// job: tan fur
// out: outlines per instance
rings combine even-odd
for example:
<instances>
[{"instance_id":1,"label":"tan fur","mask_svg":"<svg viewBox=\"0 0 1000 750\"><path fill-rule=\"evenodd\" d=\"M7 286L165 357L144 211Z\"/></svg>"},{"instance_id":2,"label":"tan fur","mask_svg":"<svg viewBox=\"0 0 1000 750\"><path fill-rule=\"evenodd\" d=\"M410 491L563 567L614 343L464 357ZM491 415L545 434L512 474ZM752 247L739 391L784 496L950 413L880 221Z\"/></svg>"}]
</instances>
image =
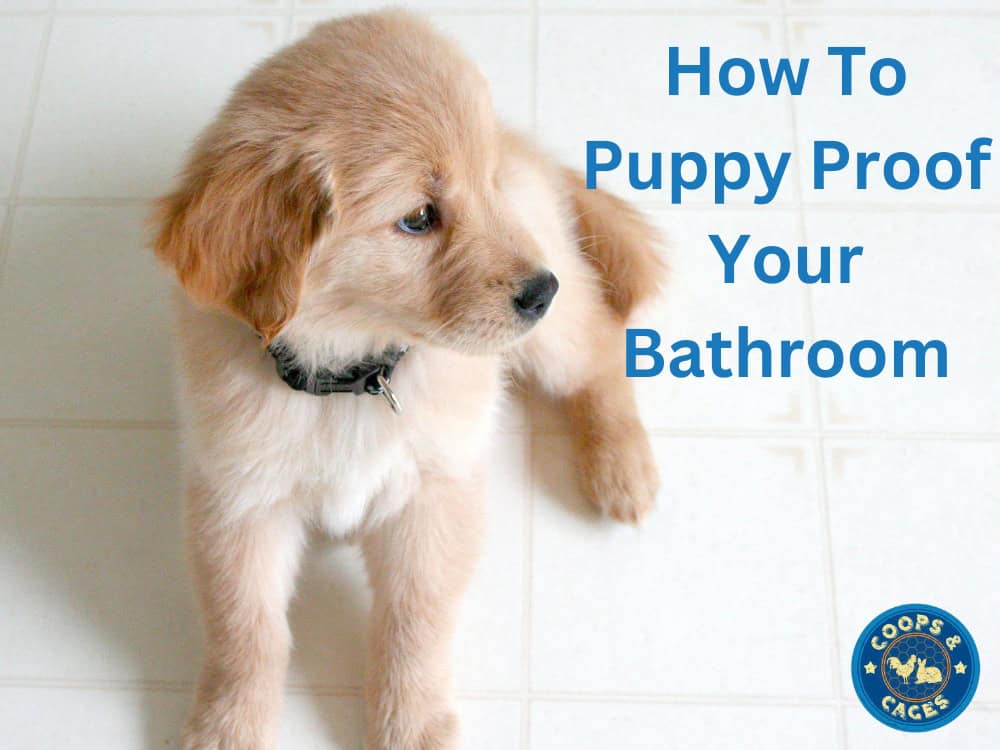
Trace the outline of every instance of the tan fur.
<instances>
[{"instance_id":1,"label":"tan fur","mask_svg":"<svg viewBox=\"0 0 1000 750\"><path fill-rule=\"evenodd\" d=\"M624 317L656 290L662 272L650 228L619 200L581 189L580 180L542 158L525 139L497 127L484 80L455 47L408 14L392 11L329 22L253 70L196 145L177 189L157 204L155 251L178 277L177 326L190 552L206 629L206 659L184 743L189 750L272 749L291 637L285 616L308 523L361 541L374 593L367 692L367 750L444 750L458 747L458 723L449 699L447 652L456 606L471 572L480 536L482 484L505 371L516 373L565 404L573 426L583 489L599 511L635 523L651 508L659 482L621 361ZM321 398L294 391L280 381L260 339L287 344L306 368L345 364L398 343L411 345L392 380L405 411L395 416L378 397L337 394ZM559 278L560 290L543 320L535 324L517 313L512 300L527 280L548 269ZM408 235L395 226L398 219L429 202L439 209L441 223L425 235Z\"/></svg>"},{"instance_id":2,"label":"tan fur","mask_svg":"<svg viewBox=\"0 0 1000 750\"><path fill-rule=\"evenodd\" d=\"M625 320L634 310L657 294L664 276L663 258L656 252L660 239L638 212L619 198L601 190L588 190L582 176L570 169L563 169L563 178L569 186L581 251L606 280L605 297L611 307Z\"/></svg>"},{"instance_id":3,"label":"tan fur","mask_svg":"<svg viewBox=\"0 0 1000 750\"><path fill-rule=\"evenodd\" d=\"M192 297L233 312L254 327L269 341L295 313L309 249L329 211L329 201L319 177L301 162L281 165L269 164L270 156L263 145L237 145L220 152L212 151L213 141L208 140L191 161L182 189L160 201L158 220L162 227L155 246L158 256L174 266L180 280Z\"/></svg>"}]
</instances>

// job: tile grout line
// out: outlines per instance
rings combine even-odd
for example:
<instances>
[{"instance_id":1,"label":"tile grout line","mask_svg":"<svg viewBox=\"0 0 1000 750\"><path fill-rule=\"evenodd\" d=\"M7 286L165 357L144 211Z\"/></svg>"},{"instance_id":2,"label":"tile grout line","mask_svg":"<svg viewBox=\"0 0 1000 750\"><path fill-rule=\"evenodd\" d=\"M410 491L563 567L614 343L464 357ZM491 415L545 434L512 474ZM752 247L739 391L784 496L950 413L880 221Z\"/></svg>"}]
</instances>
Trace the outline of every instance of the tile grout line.
<instances>
[{"instance_id":1,"label":"tile grout line","mask_svg":"<svg viewBox=\"0 0 1000 750\"><path fill-rule=\"evenodd\" d=\"M829 655L831 674L831 687L835 700L840 701L843 697L838 609L833 541L823 434L824 424L820 382L810 377L808 386L813 406L813 421L818 432L812 441L816 471L815 484L817 508L819 514L821 561L824 586L826 590L827 618L826 628L829 641ZM806 333L812 341L816 339L816 318L815 301L811 285L806 285L800 294ZM802 174L796 169L795 178L795 189L797 200L797 219L799 240L808 246ZM846 713L842 704L837 704L835 715L836 740L839 750L847 750ZM799 113L795 97L788 97L786 112L789 117L792 130L793 144L797 147L800 141ZM791 60L793 45L790 30L791 22L786 11L787 2L782 0L782 36L785 55Z\"/></svg>"},{"instance_id":2,"label":"tile grout line","mask_svg":"<svg viewBox=\"0 0 1000 750\"><path fill-rule=\"evenodd\" d=\"M994 214L1000 211L1000 204L984 203L967 205L930 203L893 203L871 202L855 205L841 201L820 202L789 200L783 203L768 206L771 211L791 212L804 208L814 211L880 213L910 213L961 214ZM13 196L0 199L0 205L10 206L59 207L68 206L94 208L121 206L144 205L154 197L108 196ZM656 213L721 210L753 213L758 209L751 204L729 204L721 206L709 200L691 201L678 205L669 204L661 201L633 200L632 204L646 212Z\"/></svg>"},{"instance_id":3,"label":"tile grout line","mask_svg":"<svg viewBox=\"0 0 1000 750\"><path fill-rule=\"evenodd\" d=\"M296 10L295 5L295 0L284 0L284 11L285 27L284 43L287 45L292 43L294 39L295 21Z\"/></svg>"},{"instance_id":4,"label":"tile grout line","mask_svg":"<svg viewBox=\"0 0 1000 750\"><path fill-rule=\"evenodd\" d=\"M651 436L678 439L709 439L804 440L817 439L849 441L857 440L902 442L909 441L993 443L1000 441L1000 433L954 433L921 431L870 431L862 430L822 431L813 429L733 428L652 428L647 429ZM45 429L172 430L179 429L179 421L167 419L107 419L83 418L77 419L0 417L0 429ZM537 427L499 427L499 433L509 435L533 435L537 437L558 437L568 435L565 429Z\"/></svg>"},{"instance_id":5,"label":"tile grout line","mask_svg":"<svg viewBox=\"0 0 1000 750\"><path fill-rule=\"evenodd\" d=\"M952 18L973 20L984 18L1000 18L1000 11L981 9L953 9L949 10L923 9L898 9L772 8L755 9L747 5L736 8L646 8L642 7L622 8L618 7L596 8L550 8L539 12L540 15L555 17L652 17L748 19L777 18L792 16L811 19L876 18L892 18L929 19ZM290 8L280 6L224 9L201 8L162 8L152 9L107 7L103 8L62 8L53 10L57 15L64 18L129 18L156 17L199 18L284 17ZM492 15L525 16L532 12L530 7L489 6L472 8L460 5L442 5L429 8L433 14L475 17ZM289 10L298 17L332 16L343 12L343 7L336 5L308 7L293 7ZM41 16L53 11L22 9L18 10L0 10L0 18Z\"/></svg>"},{"instance_id":6,"label":"tile grout line","mask_svg":"<svg viewBox=\"0 0 1000 750\"><path fill-rule=\"evenodd\" d=\"M692 695L661 693L612 693L557 691L537 691L528 693L531 699L549 702L582 704L601 703L647 705L743 707L751 706L793 709L798 708L859 707L852 700L790 695ZM196 684L189 680L169 680L0 678L0 689L30 689L87 690L112 692L192 693ZM340 698L357 698L362 696L362 688L356 685L291 684L285 687L287 695L313 695ZM522 696L519 691L501 690L458 690L454 693L459 700L495 701L514 702ZM987 711L1000 711L1000 700L975 701L971 709Z\"/></svg>"},{"instance_id":7,"label":"tile grout line","mask_svg":"<svg viewBox=\"0 0 1000 750\"><path fill-rule=\"evenodd\" d=\"M538 139L538 123L539 119L538 106L539 74L540 41L539 37L540 27L539 0L531 0L530 33L530 56L531 78L530 101L532 138Z\"/></svg>"},{"instance_id":8,"label":"tile grout line","mask_svg":"<svg viewBox=\"0 0 1000 750\"><path fill-rule=\"evenodd\" d=\"M990 443L1000 441L1000 435L992 433L959 433L867 431L863 430L825 431L818 429L779 429L761 428L734 429L720 428L710 429L686 428L649 428L648 432L654 436L670 438L713 439L804 439L853 440L969 442L979 442ZM566 431L548 430L539 434L564 435Z\"/></svg>"},{"instance_id":9,"label":"tile grout line","mask_svg":"<svg viewBox=\"0 0 1000 750\"><path fill-rule=\"evenodd\" d=\"M180 426L179 422L172 420L120 419L60 419L56 418L46 419L3 417L0 421L0 429L63 429L106 430L177 430Z\"/></svg>"},{"instance_id":10,"label":"tile grout line","mask_svg":"<svg viewBox=\"0 0 1000 750\"><path fill-rule=\"evenodd\" d=\"M157 17L176 18L235 18L260 17L281 18L290 12L299 17L331 17L344 15L345 7L336 5L314 8L277 5L270 7L251 7L224 9L200 8L118 8L114 7L96 8L63 8L55 11L59 17L100 19L115 18L153 18ZM435 14L475 17L492 15L525 16L529 12L527 8L493 7L471 8L459 5L431 7L429 11ZM29 10L0 10L0 18L36 16L42 15L47 11ZM353 12L364 12L362 8Z\"/></svg>"},{"instance_id":11,"label":"tile grout line","mask_svg":"<svg viewBox=\"0 0 1000 750\"><path fill-rule=\"evenodd\" d=\"M1000 17L1000 11L995 10L970 8L943 10L933 9L869 8L814 8L800 7L793 9L788 9L785 13L803 18L824 19L831 19L856 18L860 19L875 18L929 18L933 19L948 18L971 19Z\"/></svg>"},{"instance_id":12,"label":"tile grout line","mask_svg":"<svg viewBox=\"0 0 1000 750\"><path fill-rule=\"evenodd\" d=\"M811 198L776 198L767 208L771 211L792 211L802 207L818 211L872 213L884 214L888 212L899 213L928 212L937 214L962 213L981 213L994 214L1000 211L1000 204L988 201L968 204L908 201L897 202L873 200L855 203L844 200L830 200ZM760 209L752 203L733 203L719 204L710 199L690 199L682 203L670 203L669 198L655 199L640 197L636 198L629 197L632 204L646 211L661 213L688 210L708 211L712 210L752 212ZM792 173L798 175L798 169Z\"/></svg>"},{"instance_id":13,"label":"tile grout line","mask_svg":"<svg viewBox=\"0 0 1000 750\"><path fill-rule=\"evenodd\" d=\"M2 286L13 233L15 209L23 177L31 135L34 125L36 113L55 17L55 0L50 0L45 15L45 21L35 60L35 67L27 113L23 122L15 160L7 205L7 214L0 230L0 288Z\"/></svg>"},{"instance_id":14,"label":"tile grout line","mask_svg":"<svg viewBox=\"0 0 1000 750\"><path fill-rule=\"evenodd\" d=\"M439 15L483 16L490 15L524 16L536 12L540 15L558 17L692 17L740 19L780 18L784 17L841 19L846 18L948 18L971 19L1000 17L1000 10L967 8L943 10L936 9L864 8L790 8L786 7L754 8L746 5L734 8L676 7L665 8L639 7L550 8L538 11L537 1L518 8L500 5L469 8L464 5L446 5L432 6L429 11ZM41 16L53 12L61 17L78 18L173 17L185 18L266 16L281 17L291 13L296 16L330 16L342 13L345 9L338 4L298 7L293 4L283 5L221 9L205 8L134 8L112 6L92 8L52 8L45 10L22 9L0 10L0 18Z\"/></svg>"},{"instance_id":15,"label":"tile grout line","mask_svg":"<svg viewBox=\"0 0 1000 750\"><path fill-rule=\"evenodd\" d=\"M526 494L522 531L524 548L522 552L522 597L520 703L520 750L530 750L531 742L532 687L531 672L533 645L533 548L535 492L535 443L536 439L533 429L529 429L528 433L523 436L521 444L526 473L526 481L523 489Z\"/></svg>"},{"instance_id":16,"label":"tile grout line","mask_svg":"<svg viewBox=\"0 0 1000 750\"><path fill-rule=\"evenodd\" d=\"M813 381L810 385L817 430L811 439L813 446L816 471L816 490L820 524L822 564L828 616L827 631L829 641L832 688L837 699L843 699L843 686L841 676L841 652L839 638L839 610L837 599L836 579L826 457L822 405L819 383ZM815 340L815 306L811 287L803 292L807 333ZM838 746L843 750L847 750L846 715L843 705L839 705L836 719ZM805 212L800 208L798 218L800 231L805 239Z\"/></svg>"},{"instance_id":17,"label":"tile grout line","mask_svg":"<svg viewBox=\"0 0 1000 750\"><path fill-rule=\"evenodd\" d=\"M817 491L824 535L821 541L826 577L825 584L828 588L829 616L828 630L830 641L832 684L836 698L839 702L836 720L839 745L843 750L847 750L847 734L846 729L847 719L844 701L844 687L842 677L842 656L839 638L840 634L839 608L837 601L836 574L833 550L833 537L830 506L828 474L824 437L820 436L815 440L817 479Z\"/></svg>"},{"instance_id":18,"label":"tile grout line","mask_svg":"<svg viewBox=\"0 0 1000 750\"><path fill-rule=\"evenodd\" d=\"M804 188L800 172L797 168L793 173L793 179L795 199L795 210L798 238L800 242L808 246L806 232L806 225L803 209ZM806 334L811 340L815 340L816 330L812 306L811 285L804 285L800 295L801 312ZM817 430L822 430L823 424L819 384L815 378L807 378L807 386L813 409L812 421ZM799 140L799 123L795 97L788 97L785 112L791 132L793 149L797 149ZM782 0L781 32L783 53L790 58L793 44L789 32L789 24L785 10L787 2Z\"/></svg>"},{"instance_id":19,"label":"tile grout line","mask_svg":"<svg viewBox=\"0 0 1000 750\"><path fill-rule=\"evenodd\" d=\"M813 18L891 18L895 17L914 18L967 18L971 19L1000 17L1000 11L981 9L951 9L947 10L925 9L907 10L903 9L839 8L806 8L792 9L777 7L756 9L746 6L734 8L702 8L698 7L680 8L673 7L651 8L634 6L630 7L557 8L546 9L543 15L570 17L601 17L612 16L635 17L725 17L729 19L754 19L792 15Z\"/></svg>"},{"instance_id":20,"label":"tile grout line","mask_svg":"<svg viewBox=\"0 0 1000 750\"><path fill-rule=\"evenodd\" d=\"M69 207L98 208L122 206L132 206L145 205L155 197L64 197L20 196L6 201L12 207L26 206L31 207Z\"/></svg>"},{"instance_id":21,"label":"tile grout line","mask_svg":"<svg viewBox=\"0 0 1000 750\"><path fill-rule=\"evenodd\" d=\"M520 711L519 750L530 750L532 717L531 681L533 646L533 546L535 498L535 434L536 422L535 415L529 411L528 416L527 434L522 438L521 446L527 480L523 489L526 494L524 508L522 535L522 608L521 638ZM540 34L539 0L530 0L530 87L531 131L533 140L537 140L539 116L538 109Z\"/></svg>"}]
</instances>

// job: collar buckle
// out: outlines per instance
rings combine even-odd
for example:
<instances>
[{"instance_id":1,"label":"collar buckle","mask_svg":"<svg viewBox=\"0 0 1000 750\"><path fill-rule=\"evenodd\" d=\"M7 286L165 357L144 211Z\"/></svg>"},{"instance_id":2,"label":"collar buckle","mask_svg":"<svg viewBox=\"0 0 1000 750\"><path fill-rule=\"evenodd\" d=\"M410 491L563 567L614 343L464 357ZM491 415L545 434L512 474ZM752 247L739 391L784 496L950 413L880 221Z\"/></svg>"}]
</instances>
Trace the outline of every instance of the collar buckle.
<instances>
[{"instance_id":1,"label":"collar buckle","mask_svg":"<svg viewBox=\"0 0 1000 750\"><path fill-rule=\"evenodd\" d=\"M395 414L402 412L402 404L389 385L393 370L407 350L406 346L386 350L379 358L365 360L345 370L334 371L324 368L311 372L307 371L298 364L292 351L285 346L273 344L267 349L275 360L277 373L281 379L293 389L320 396L336 393L352 393L357 396L365 394L381 395Z\"/></svg>"},{"instance_id":2,"label":"collar buckle","mask_svg":"<svg viewBox=\"0 0 1000 750\"><path fill-rule=\"evenodd\" d=\"M380 388L380 392L394 413L399 415L402 411L402 405L398 398L389 386L389 381L383 372L386 368L382 367L376 375L376 380Z\"/></svg>"},{"instance_id":3,"label":"collar buckle","mask_svg":"<svg viewBox=\"0 0 1000 750\"><path fill-rule=\"evenodd\" d=\"M352 392L358 395L365 393L373 395L381 395L395 414L402 413L402 404L389 385L390 379L394 368L394 364L383 364L363 375L354 382L351 387Z\"/></svg>"}]
</instances>

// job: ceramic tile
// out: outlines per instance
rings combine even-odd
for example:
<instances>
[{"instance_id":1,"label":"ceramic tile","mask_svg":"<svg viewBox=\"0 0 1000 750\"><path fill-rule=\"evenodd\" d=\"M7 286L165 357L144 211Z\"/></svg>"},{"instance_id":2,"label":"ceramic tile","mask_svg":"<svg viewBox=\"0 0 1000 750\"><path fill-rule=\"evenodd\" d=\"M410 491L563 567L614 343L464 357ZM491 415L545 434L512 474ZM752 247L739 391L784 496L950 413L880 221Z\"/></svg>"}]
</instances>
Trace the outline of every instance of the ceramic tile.
<instances>
[{"instance_id":1,"label":"ceramic tile","mask_svg":"<svg viewBox=\"0 0 1000 750\"><path fill-rule=\"evenodd\" d=\"M497 439L491 453L487 499L487 513L483 553L462 603L453 652L456 687L465 690L518 690L521 679L521 640L524 579L524 520L530 491L527 458L527 436L509 435Z\"/></svg>"},{"instance_id":2,"label":"ceramic tile","mask_svg":"<svg viewBox=\"0 0 1000 750\"><path fill-rule=\"evenodd\" d=\"M12 187L18 150L22 142L23 131L27 123L40 47L43 37L44 19L31 17L6 18L0 25L0 66L5 72L0 88L0 92L4 105L0 112L0 197L8 195Z\"/></svg>"},{"instance_id":3,"label":"ceramic tile","mask_svg":"<svg viewBox=\"0 0 1000 750\"><path fill-rule=\"evenodd\" d=\"M653 748L698 748L702 750L725 750L736 747L746 750L771 750L775 748L796 748L800 750L833 750L836 746L834 709L818 707L716 706L612 703L540 703L533 704L530 748L537 750L649 750Z\"/></svg>"},{"instance_id":4,"label":"ceramic tile","mask_svg":"<svg viewBox=\"0 0 1000 750\"><path fill-rule=\"evenodd\" d=\"M0 718L5 729L5 749L14 750L60 747L69 750L88 750L95 747L105 747L127 750L179 747L182 728L187 717L192 698L190 692L135 691L88 689L0 687ZM293 694L286 697L279 733L279 746L309 750L357 750L363 741L363 708L360 699ZM54 716L58 717L58 721L44 720Z\"/></svg>"},{"instance_id":5,"label":"ceramic tile","mask_svg":"<svg viewBox=\"0 0 1000 750\"><path fill-rule=\"evenodd\" d=\"M784 0L789 11L809 10L822 11L830 10L847 11L902 12L925 11L950 14L955 11L968 10L997 11L995 0Z\"/></svg>"},{"instance_id":6,"label":"ceramic tile","mask_svg":"<svg viewBox=\"0 0 1000 750\"><path fill-rule=\"evenodd\" d=\"M632 379L644 419L649 427L667 429L757 428L794 429L813 425L814 417L807 377L800 371L789 378L781 378L777 341L806 337L805 298L796 280L774 285L761 282L752 271L758 249L773 244L786 248L794 258L800 239L797 215L792 211L685 210L652 214L666 239L667 282L658 303L632 317L630 326L658 330L662 340L660 350L667 363L661 376ZM715 332L732 341L738 341L738 327L748 325L751 338L766 340L775 348L772 377L764 379L758 354L750 356L750 377L739 378L733 350L721 364L731 369L735 376L723 379L712 374L711 354L704 343ZM679 378L670 374L671 345L678 340L695 340L700 347L705 378ZM734 284L724 283L725 266L709 237L716 234L726 248L733 248L743 234L749 235L745 248L734 264Z\"/></svg>"},{"instance_id":7,"label":"ceramic tile","mask_svg":"<svg viewBox=\"0 0 1000 750\"><path fill-rule=\"evenodd\" d=\"M611 0L540 0L541 10L583 11L590 10L612 11L631 10L644 10L648 11L671 10L703 11L708 10L730 10L735 12L764 11L781 11L781 0L626 0L617 4Z\"/></svg>"},{"instance_id":8,"label":"ceramic tile","mask_svg":"<svg viewBox=\"0 0 1000 750\"><path fill-rule=\"evenodd\" d=\"M461 731L461 747L479 750L509 750L520 747L521 705L515 701L487 700L464 700L458 702Z\"/></svg>"},{"instance_id":9,"label":"ceramic tile","mask_svg":"<svg viewBox=\"0 0 1000 750\"><path fill-rule=\"evenodd\" d=\"M862 628L881 611L910 602L927 603L948 610L967 627L978 645L982 665L993 664L1000 660L1000 638L994 624L1000 597L991 581L996 567L996 539L1000 518L995 489L1000 481L1000 444L994 442L898 441L830 441L826 449L826 457L838 608L844 685L850 690L849 655ZM983 669L976 700L1000 700L1000 680L994 670Z\"/></svg>"},{"instance_id":10,"label":"ceramic tile","mask_svg":"<svg viewBox=\"0 0 1000 750\"><path fill-rule=\"evenodd\" d=\"M453 9L460 6L463 10L488 12L500 9L530 9L530 0L469 0L463 4L457 5L449 0L404 0L390 6L412 10L432 10L440 8ZM380 0L293 0L295 7L300 10L321 9L331 9L346 12L359 12L378 9L386 7Z\"/></svg>"},{"instance_id":11,"label":"ceramic tile","mask_svg":"<svg viewBox=\"0 0 1000 750\"><path fill-rule=\"evenodd\" d=\"M312 538L302 566L302 572L289 615L295 645L289 679L291 685L331 689L358 688L363 684L367 644L366 627L371 600L360 550L355 546L331 541L318 534Z\"/></svg>"},{"instance_id":12,"label":"ceramic tile","mask_svg":"<svg viewBox=\"0 0 1000 750\"><path fill-rule=\"evenodd\" d=\"M347 698L318 695L292 694L286 702L279 741L280 747L307 750L355 750L362 746L364 734L364 707L360 698ZM460 700L456 705L460 718L461 747L482 750L509 750L518 746L520 727L520 706L517 702L501 701Z\"/></svg>"},{"instance_id":13,"label":"ceramic tile","mask_svg":"<svg viewBox=\"0 0 1000 750\"><path fill-rule=\"evenodd\" d=\"M8 604L0 625L0 677L52 681L188 681L196 674L200 635L183 554L174 431L31 428L0 429L0 513L4 514L0 525L0 599Z\"/></svg>"},{"instance_id":14,"label":"ceramic tile","mask_svg":"<svg viewBox=\"0 0 1000 750\"><path fill-rule=\"evenodd\" d=\"M34 196L61 197L149 197L166 191L179 168L186 148L223 103L231 87L260 59L281 42L281 24L277 19L234 17L132 17L59 17L55 23L26 164L22 194Z\"/></svg>"},{"instance_id":15,"label":"ceramic tile","mask_svg":"<svg viewBox=\"0 0 1000 750\"><path fill-rule=\"evenodd\" d=\"M51 4L51 0L0 0L0 12L29 11L43 11L49 8Z\"/></svg>"},{"instance_id":16,"label":"ceramic tile","mask_svg":"<svg viewBox=\"0 0 1000 750\"><path fill-rule=\"evenodd\" d=\"M156 12L166 10L245 10L249 11L281 9L288 0L159 0L154 5L147 0L56 0L57 9L80 11L115 11L119 10Z\"/></svg>"},{"instance_id":17,"label":"ceramic tile","mask_svg":"<svg viewBox=\"0 0 1000 750\"><path fill-rule=\"evenodd\" d=\"M282 716L279 737L279 746L283 748L294 748L304 750L352 750L362 747L364 739L364 714L363 702L358 698L305 694L295 694L287 696Z\"/></svg>"},{"instance_id":18,"label":"ceramic tile","mask_svg":"<svg viewBox=\"0 0 1000 750\"><path fill-rule=\"evenodd\" d=\"M852 283L814 286L816 338L831 338L849 351L858 340L873 339L886 351L886 373L872 378L856 377L851 371L822 381L824 425L830 429L963 432L997 432L1000 428L996 374L1000 361L995 347L985 344L996 337L995 291L1000 281L1000 273L994 260L993 239L1000 230L1000 215L981 213L937 213L910 211L895 213L811 212L806 215L808 245L862 245L866 251L852 262ZM927 378L915 377L915 356L909 352L904 360L904 377L893 377L895 340L941 340L947 348L947 378L939 378L934 354L927 355ZM862 363L873 367L874 358Z\"/></svg>"},{"instance_id":19,"label":"ceramic tile","mask_svg":"<svg viewBox=\"0 0 1000 750\"><path fill-rule=\"evenodd\" d=\"M713 67L737 52L748 58L767 57L775 59L781 55L782 37L779 21L763 17L732 18L721 24L717 18L661 15L601 15L599 20L589 16L555 15L541 17L539 35L538 134L542 143L566 163L579 169L585 168L587 140L612 140L621 146L624 169L598 175L597 185L619 191L631 200L663 208L670 206L670 153L694 151L711 155L720 150L767 153L775 162L782 151L793 151L790 110L784 103L757 90L739 98L721 94L699 96L695 77L681 78L680 96L668 96L668 47L679 46L681 62L697 62L699 46L710 46L716 57ZM627 186L628 151L639 153L642 178L651 175L651 152L662 152L666 176L661 190L636 191ZM756 175L743 190L730 193L726 205L746 205L764 184ZM709 177L701 189L686 193L683 203L712 203L714 181ZM783 188L777 193L780 203L795 199L791 166ZM629 96L622 96L622 81L629 81ZM686 178L693 178L693 171L684 171Z\"/></svg>"},{"instance_id":20,"label":"ceramic tile","mask_svg":"<svg viewBox=\"0 0 1000 750\"><path fill-rule=\"evenodd\" d=\"M139 750L143 748L179 748L181 731L191 699L188 693L102 690L98 689L47 687L5 687L0 687L0 723L4 728L4 747L8 750L38 750L42 748L62 748L66 750L90 750L96 747L114 748L118 750Z\"/></svg>"},{"instance_id":21,"label":"ceramic tile","mask_svg":"<svg viewBox=\"0 0 1000 750\"><path fill-rule=\"evenodd\" d=\"M714 695L778 695L829 696L831 689L828 629L813 455L808 443L793 441L731 441L708 439L656 439L653 447L664 478L658 507L639 530L597 521L580 499L567 443L559 438L537 438L534 451L537 493L533 531L532 669L533 689L596 693ZM810 654L809 669L786 657L787 653Z\"/></svg>"},{"instance_id":22,"label":"ceramic tile","mask_svg":"<svg viewBox=\"0 0 1000 750\"><path fill-rule=\"evenodd\" d=\"M997 745L1000 741L1000 710L978 710L974 704L954 722L931 732L913 733L900 732L878 722L860 707L851 707L847 712L846 730L848 750L868 750L873 747L882 750L935 750L942 747L957 750L979 750Z\"/></svg>"},{"instance_id":23,"label":"ceramic tile","mask_svg":"<svg viewBox=\"0 0 1000 750\"><path fill-rule=\"evenodd\" d=\"M824 203L834 201L862 204L878 201L897 204L918 202L951 205L995 203L1000 199L1000 183L995 176L995 161L983 163L981 190L971 190L971 170L965 155L975 137L995 137L995 101L1000 92L1000 66L994 54L1000 18L868 16L864 17L788 18L792 59L806 56L812 59L803 95L795 98L799 138L798 161L805 200ZM830 174L824 190L813 188L812 148L816 140L841 140L852 155L846 169ZM895 97L874 94L867 78L872 65L880 56L900 59L906 70L906 86ZM882 171L890 153L909 150L920 161L919 183L909 190L893 189L887 185ZM946 150L961 159L962 180L950 191L931 188L926 179L926 162L931 155ZM853 95L841 96L841 60L827 54L827 47L864 39L868 54L856 62ZM856 152L881 152L881 160L869 166L869 188L858 190ZM944 181L952 176L946 162L941 163L939 177ZM907 178L905 163L895 167L899 179ZM929 39L933 39L933 54L927 54Z\"/></svg>"},{"instance_id":24,"label":"ceramic tile","mask_svg":"<svg viewBox=\"0 0 1000 750\"><path fill-rule=\"evenodd\" d=\"M5 363L0 392L0 416L20 418L97 419L169 419L174 415L166 273L157 268L152 252L145 248L144 207L79 208L75 207L19 207L12 215L14 224L0 292L0 350L18 353Z\"/></svg>"}]
</instances>

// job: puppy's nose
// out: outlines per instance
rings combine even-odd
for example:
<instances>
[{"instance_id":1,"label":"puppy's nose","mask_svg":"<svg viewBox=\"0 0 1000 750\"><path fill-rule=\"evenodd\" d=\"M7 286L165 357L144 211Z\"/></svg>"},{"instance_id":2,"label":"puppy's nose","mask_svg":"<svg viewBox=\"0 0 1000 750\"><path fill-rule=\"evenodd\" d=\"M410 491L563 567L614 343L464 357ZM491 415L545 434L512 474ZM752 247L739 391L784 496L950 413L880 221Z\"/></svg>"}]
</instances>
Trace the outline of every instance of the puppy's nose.
<instances>
[{"instance_id":1,"label":"puppy's nose","mask_svg":"<svg viewBox=\"0 0 1000 750\"><path fill-rule=\"evenodd\" d=\"M517 311L523 318L534 321L541 318L546 312L559 287L558 279L550 271L545 271L527 280L514 298L514 304Z\"/></svg>"}]
</instances>

